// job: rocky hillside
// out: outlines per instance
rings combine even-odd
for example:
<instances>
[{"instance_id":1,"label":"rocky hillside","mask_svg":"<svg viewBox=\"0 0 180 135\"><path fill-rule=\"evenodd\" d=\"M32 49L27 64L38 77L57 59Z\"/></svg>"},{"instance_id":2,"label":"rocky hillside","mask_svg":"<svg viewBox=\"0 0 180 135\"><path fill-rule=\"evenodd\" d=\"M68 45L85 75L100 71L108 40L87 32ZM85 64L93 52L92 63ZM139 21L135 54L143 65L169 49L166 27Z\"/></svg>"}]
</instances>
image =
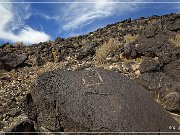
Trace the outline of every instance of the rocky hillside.
<instances>
[{"instance_id":1,"label":"rocky hillside","mask_svg":"<svg viewBox=\"0 0 180 135\"><path fill-rule=\"evenodd\" d=\"M30 94L31 87L34 83L38 76L46 72L58 69L64 69L73 71L96 67L102 67L106 69L121 73L129 77L150 92L155 100L163 107L170 112L175 119L180 122L179 114L180 116L180 14L168 14L170 15L157 16L153 16L146 18L141 18L134 20L128 19L105 27L85 35L65 39L61 38L58 38L54 41L49 41L29 46L25 46L20 42L13 45L7 43L0 46L0 130L5 131L14 126L18 122L29 117L27 115L23 110L22 103Z\"/></svg>"}]
</instances>

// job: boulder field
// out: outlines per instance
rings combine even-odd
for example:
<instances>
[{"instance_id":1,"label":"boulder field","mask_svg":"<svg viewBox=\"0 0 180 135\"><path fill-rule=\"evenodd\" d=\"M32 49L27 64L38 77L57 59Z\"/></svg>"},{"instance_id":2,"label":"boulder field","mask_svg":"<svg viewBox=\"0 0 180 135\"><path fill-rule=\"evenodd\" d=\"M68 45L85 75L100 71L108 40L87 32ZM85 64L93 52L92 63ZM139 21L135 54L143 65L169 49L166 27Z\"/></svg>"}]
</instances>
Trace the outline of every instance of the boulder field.
<instances>
[{"instance_id":1,"label":"boulder field","mask_svg":"<svg viewBox=\"0 0 180 135\"><path fill-rule=\"evenodd\" d=\"M160 16L155 15L146 18L142 17L138 19L127 19L96 30L87 34L68 38L62 38L58 37L53 41L47 41L27 46L20 42L12 44L8 43L0 45L0 131L20 131L26 129L26 131L76 131L124 131L128 130L133 131L152 131L168 131L173 128L174 119L180 124L180 26L180 13L174 13ZM118 122L124 124L124 126L117 125ZM156 127L156 123L160 123L161 126ZM99 72L103 79L99 78ZM106 82L102 84L102 80ZM87 108L87 113L84 112ZM139 125L143 127L136 127ZM125 128L126 125L129 129Z\"/></svg>"}]
</instances>

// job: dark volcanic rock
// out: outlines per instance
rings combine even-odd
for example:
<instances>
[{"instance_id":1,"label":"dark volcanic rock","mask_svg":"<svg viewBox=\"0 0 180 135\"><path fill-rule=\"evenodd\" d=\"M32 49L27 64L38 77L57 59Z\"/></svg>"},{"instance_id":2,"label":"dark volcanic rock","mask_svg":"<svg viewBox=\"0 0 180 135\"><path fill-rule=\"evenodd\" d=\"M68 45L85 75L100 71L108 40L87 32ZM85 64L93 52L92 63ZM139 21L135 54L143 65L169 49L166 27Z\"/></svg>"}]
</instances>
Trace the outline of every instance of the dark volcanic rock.
<instances>
[{"instance_id":1,"label":"dark volcanic rock","mask_svg":"<svg viewBox=\"0 0 180 135\"><path fill-rule=\"evenodd\" d=\"M154 37L157 33L157 26L153 25L151 25L147 27L146 28L144 32L144 33L147 38Z\"/></svg>"},{"instance_id":2,"label":"dark volcanic rock","mask_svg":"<svg viewBox=\"0 0 180 135\"><path fill-rule=\"evenodd\" d=\"M7 70L11 69L10 70L19 66L24 63L27 59L27 55L26 54L16 55L10 55L8 54L0 58L0 60L3 64L4 62L5 68L5 69L9 69Z\"/></svg>"},{"instance_id":3,"label":"dark volcanic rock","mask_svg":"<svg viewBox=\"0 0 180 135\"><path fill-rule=\"evenodd\" d=\"M164 27L169 30L172 31L176 31L180 30L180 24L179 26L180 22L180 15L178 14L175 16L173 16L173 15L169 17L168 21L167 19L163 19L163 22L165 26Z\"/></svg>"},{"instance_id":4,"label":"dark volcanic rock","mask_svg":"<svg viewBox=\"0 0 180 135\"><path fill-rule=\"evenodd\" d=\"M28 132L32 132L28 134L36 135L38 134L35 132L34 124L33 121L29 120L30 119L26 119L22 121L18 121L15 125L12 125L12 127L6 131L5 135L9 135L20 134L19 132L27 132L25 133L23 134L27 134L29 133ZM35 133L32 133L33 132Z\"/></svg>"},{"instance_id":5,"label":"dark volcanic rock","mask_svg":"<svg viewBox=\"0 0 180 135\"><path fill-rule=\"evenodd\" d=\"M38 66L42 66L45 62L40 55L41 54L37 54L36 56L35 63L36 61L35 65Z\"/></svg>"},{"instance_id":6,"label":"dark volcanic rock","mask_svg":"<svg viewBox=\"0 0 180 135\"><path fill-rule=\"evenodd\" d=\"M142 131L150 132L169 131L169 125L179 126L170 116L158 103L154 102L152 98L144 89L133 82L125 76L118 73L98 68L99 69L94 69L79 71L67 71L59 70L43 74L37 79L37 85L33 89L31 93L32 95L33 101L37 109L38 115L37 122L39 127L43 127L51 131L71 131L75 132L90 131L105 131L128 132L144 132Z\"/></svg>"},{"instance_id":7,"label":"dark volcanic rock","mask_svg":"<svg viewBox=\"0 0 180 135\"><path fill-rule=\"evenodd\" d=\"M158 71L159 69L159 61L152 58L144 57L142 63L140 64L139 71L142 73L154 71Z\"/></svg>"},{"instance_id":8,"label":"dark volcanic rock","mask_svg":"<svg viewBox=\"0 0 180 135\"><path fill-rule=\"evenodd\" d=\"M89 55L94 55L95 51L96 44L94 43L90 43L92 44L87 44L83 45L81 49L79 55L78 53L77 59L81 59L88 56Z\"/></svg>"},{"instance_id":9,"label":"dark volcanic rock","mask_svg":"<svg viewBox=\"0 0 180 135\"><path fill-rule=\"evenodd\" d=\"M165 87L168 89L172 87L172 86L175 82L174 80L165 74L161 72L155 72L153 73L147 73L141 74L137 80L136 81L141 85L151 90L155 89L159 89L164 87L165 90Z\"/></svg>"},{"instance_id":10,"label":"dark volcanic rock","mask_svg":"<svg viewBox=\"0 0 180 135\"><path fill-rule=\"evenodd\" d=\"M180 105L179 107L180 101L180 93L178 89L179 87L179 82L175 81L170 77L165 74L165 73L160 72L157 72L153 73L145 73L139 76L139 78L135 80L142 86L143 86L154 93L157 99L163 106L163 107L167 109L167 110L174 111L180 110Z\"/></svg>"},{"instance_id":11,"label":"dark volcanic rock","mask_svg":"<svg viewBox=\"0 0 180 135\"><path fill-rule=\"evenodd\" d=\"M0 60L0 70L4 69L5 66L4 65Z\"/></svg>"},{"instance_id":12,"label":"dark volcanic rock","mask_svg":"<svg viewBox=\"0 0 180 135\"><path fill-rule=\"evenodd\" d=\"M177 48L174 50L167 53L162 53L158 56L160 57L158 58L161 65L162 66L176 60L180 59L180 47L178 48Z\"/></svg>"},{"instance_id":13,"label":"dark volcanic rock","mask_svg":"<svg viewBox=\"0 0 180 135\"><path fill-rule=\"evenodd\" d=\"M124 49L124 53L126 57L132 58L136 58L138 53L137 54L137 50L134 43L130 43L127 45L125 45Z\"/></svg>"},{"instance_id":14,"label":"dark volcanic rock","mask_svg":"<svg viewBox=\"0 0 180 135\"><path fill-rule=\"evenodd\" d=\"M179 60L175 60L177 61L172 62L169 64L165 66L164 67L163 69L164 73L168 74L170 76L174 79L180 82L180 58Z\"/></svg>"},{"instance_id":15,"label":"dark volcanic rock","mask_svg":"<svg viewBox=\"0 0 180 135\"><path fill-rule=\"evenodd\" d=\"M0 58L6 55L8 54L5 52L0 52Z\"/></svg>"}]
</instances>

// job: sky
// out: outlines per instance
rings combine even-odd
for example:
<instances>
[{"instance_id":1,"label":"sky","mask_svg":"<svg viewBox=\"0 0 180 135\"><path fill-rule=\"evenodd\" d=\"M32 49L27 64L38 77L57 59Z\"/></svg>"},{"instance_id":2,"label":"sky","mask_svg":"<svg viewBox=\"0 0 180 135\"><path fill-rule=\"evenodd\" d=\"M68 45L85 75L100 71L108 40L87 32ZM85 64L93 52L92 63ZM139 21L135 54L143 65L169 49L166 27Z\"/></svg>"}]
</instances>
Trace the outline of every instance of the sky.
<instances>
[{"instance_id":1,"label":"sky","mask_svg":"<svg viewBox=\"0 0 180 135\"><path fill-rule=\"evenodd\" d=\"M136 19L140 17L147 17L153 15L160 15L172 13L180 13L180 5L180 0L0 0L0 44L8 42L13 43L18 42L22 42L26 45L28 45L46 41L51 40L55 40L56 37L61 37L66 38L79 35L86 34L99 28L105 27L106 25L116 23L128 18ZM171 2L179 2L179 3L169 3Z\"/></svg>"}]
</instances>

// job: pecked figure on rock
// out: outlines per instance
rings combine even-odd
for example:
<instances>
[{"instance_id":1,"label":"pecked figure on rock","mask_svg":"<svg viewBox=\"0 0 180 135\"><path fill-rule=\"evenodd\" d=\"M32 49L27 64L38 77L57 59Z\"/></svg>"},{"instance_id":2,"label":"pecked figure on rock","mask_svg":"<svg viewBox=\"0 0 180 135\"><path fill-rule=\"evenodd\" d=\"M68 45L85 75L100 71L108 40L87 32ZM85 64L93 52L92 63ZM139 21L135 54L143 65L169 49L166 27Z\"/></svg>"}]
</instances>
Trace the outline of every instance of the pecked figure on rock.
<instances>
[{"instance_id":1,"label":"pecked figure on rock","mask_svg":"<svg viewBox=\"0 0 180 135\"><path fill-rule=\"evenodd\" d=\"M170 114L157 103L153 99L149 93L142 87L138 85L127 77L123 75L116 72L105 70L101 68L95 68L97 69L92 69L77 71L70 71L58 70L46 73L39 76L31 92L33 103L36 109L37 117L37 126L41 129L45 129L50 131L69 132L172 132L177 130L169 129L169 126L174 126L178 127L178 123L173 119L171 118ZM29 113L33 113L30 110Z\"/></svg>"}]
</instances>

